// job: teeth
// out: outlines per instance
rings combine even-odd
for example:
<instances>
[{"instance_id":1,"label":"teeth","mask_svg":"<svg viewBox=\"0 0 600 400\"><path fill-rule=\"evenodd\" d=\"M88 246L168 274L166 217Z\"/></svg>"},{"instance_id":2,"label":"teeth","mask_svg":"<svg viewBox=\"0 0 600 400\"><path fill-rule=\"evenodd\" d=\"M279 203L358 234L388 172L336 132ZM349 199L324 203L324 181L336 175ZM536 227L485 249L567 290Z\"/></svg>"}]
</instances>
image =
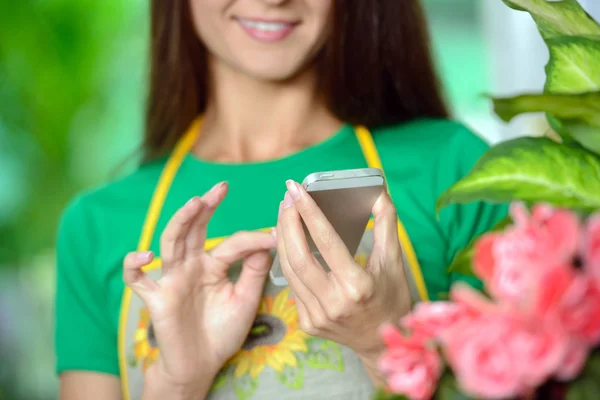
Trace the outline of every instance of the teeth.
<instances>
[{"instance_id":1,"label":"teeth","mask_svg":"<svg viewBox=\"0 0 600 400\"><path fill-rule=\"evenodd\" d=\"M275 31L282 30L288 28L289 24L283 23L271 23L255 21L248 20L244 20L240 19L240 22L245 26L250 28L257 29L265 31Z\"/></svg>"}]
</instances>

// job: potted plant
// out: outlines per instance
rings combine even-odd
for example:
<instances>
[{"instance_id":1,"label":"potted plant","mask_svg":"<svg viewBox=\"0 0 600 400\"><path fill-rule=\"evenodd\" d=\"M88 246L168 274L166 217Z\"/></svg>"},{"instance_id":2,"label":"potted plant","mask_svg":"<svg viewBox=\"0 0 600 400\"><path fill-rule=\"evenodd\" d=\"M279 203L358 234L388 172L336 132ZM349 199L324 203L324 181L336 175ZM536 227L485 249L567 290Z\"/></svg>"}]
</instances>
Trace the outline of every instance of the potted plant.
<instances>
[{"instance_id":1,"label":"potted plant","mask_svg":"<svg viewBox=\"0 0 600 400\"><path fill-rule=\"evenodd\" d=\"M485 283L483 294L459 283L452 287L448 301L420 303L395 326L384 326L381 331L388 348L380 359L380 369L388 378L388 385L377 393L378 399L574 399L600 399L600 59L600 25L574 0L503 0L508 7L531 14L550 53L543 94L523 94L509 98L492 98L495 113L506 122L523 113L544 112L555 133L541 137L523 137L494 145L478 162L467 176L444 192L438 200L438 210L450 204L480 201L511 203L510 218L478 238L456 256L448 270L479 277Z\"/></svg>"}]
</instances>

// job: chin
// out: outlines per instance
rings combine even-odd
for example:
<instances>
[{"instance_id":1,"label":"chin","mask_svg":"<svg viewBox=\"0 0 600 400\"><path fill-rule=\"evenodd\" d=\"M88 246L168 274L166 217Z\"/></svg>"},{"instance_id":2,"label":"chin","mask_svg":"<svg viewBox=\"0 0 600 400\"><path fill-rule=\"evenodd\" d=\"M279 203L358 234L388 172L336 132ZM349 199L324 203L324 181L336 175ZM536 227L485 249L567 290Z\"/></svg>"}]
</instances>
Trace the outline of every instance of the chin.
<instances>
[{"instance_id":1,"label":"chin","mask_svg":"<svg viewBox=\"0 0 600 400\"><path fill-rule=\"evenodd\" d=\"M276 61L274 60L267 62L266 61L257 63L256 61L244 63L240 63L236 69L243 74L258 80L274 82L280 82L287 81L296 77L307 70L306 64L301 62L290 62L289 58L285 60L280 59Z\"/></svg>"}]
</instances>

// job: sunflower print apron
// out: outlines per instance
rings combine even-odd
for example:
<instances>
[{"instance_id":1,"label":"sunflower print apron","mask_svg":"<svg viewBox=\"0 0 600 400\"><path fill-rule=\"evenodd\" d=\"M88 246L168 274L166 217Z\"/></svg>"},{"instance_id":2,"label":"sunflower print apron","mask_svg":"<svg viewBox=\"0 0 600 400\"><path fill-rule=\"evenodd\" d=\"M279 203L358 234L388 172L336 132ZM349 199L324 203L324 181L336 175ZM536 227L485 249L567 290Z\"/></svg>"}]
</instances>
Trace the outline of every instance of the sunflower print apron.
<instances>
[{"instance_id":1,"label":"sunflower print apron","mask_svg":"<svg viewBox=\"0 0 600 400\"><path fill-rule=\"evenodd\" d=\"M223 368L214 381L207 399L214 400L282 399L326 399L363 400L371 397L373 386L360 359L349 348L324 339L307 335L299 327L298 316L289 287L277 287L267 280L255 321L242 348ZM150 316L141 299L132 292L129 287L124 288L119 325L118 349L123 400L137 400L141 398L145 371L158 357L160 352L154 335ZM155 189L139 241L138 251L148 251L160 213L171 184L183 160L195 142L200 131L201 121L200 116L191 125L187 133L181 138L165 166ZM402 224L398 218L398 231L403 253L405 270L413 301L429 300L422 273L412 245ZM382 165L370 132L365 127L357 126L355 133L369 167L383 170ZM356 261L364 267L373 246L373 219L368 225L355 256ZM161 275L161 261L159 255L144 269L151 279L159 279ZM208 251L226 238L207 239L205 246ZM230 277L235 281L241 269L240 265L233 265L230 269Z\"/></svg>"}]
</instances>

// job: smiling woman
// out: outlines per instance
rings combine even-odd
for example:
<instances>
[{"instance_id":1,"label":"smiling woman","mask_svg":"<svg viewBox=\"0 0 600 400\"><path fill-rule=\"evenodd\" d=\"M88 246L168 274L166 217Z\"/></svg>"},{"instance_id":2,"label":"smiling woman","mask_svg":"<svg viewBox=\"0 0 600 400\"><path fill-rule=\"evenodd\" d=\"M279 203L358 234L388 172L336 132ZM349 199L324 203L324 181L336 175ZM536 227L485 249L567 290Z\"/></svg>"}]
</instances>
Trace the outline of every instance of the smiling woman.
<instances>
[{"instance_id":1,"label":"smiling woman","mask_svg":"<svg viewBox=\"0 0 600 400\"><path fill-rule=\"evenodd\" d=\"M455 253L505 215L505 206L480 203L448 207L437 218L434 202L445 189L466 175L487 145L461 124L449 120L429 53L427 33L418 0L368 2L360 0L152 0L151 69L143 164L128 176L81 194L65 210L59 231L56 336L56 347L63 399L183 399L318 398L337 399L365 399L382 380L375 367L383 346L378 331L381 322L394 322L409 310L412 302L437 298L454 280L467 278L444 272ZM385 169L388 191L380 194L356 254L351 254L306 191L296 183L312 172L368 167ZM266 277L276 248L289 287L274 286ZM326 273L308 252L303 221L332 272Z\"/></svg>"}]
</instances>

